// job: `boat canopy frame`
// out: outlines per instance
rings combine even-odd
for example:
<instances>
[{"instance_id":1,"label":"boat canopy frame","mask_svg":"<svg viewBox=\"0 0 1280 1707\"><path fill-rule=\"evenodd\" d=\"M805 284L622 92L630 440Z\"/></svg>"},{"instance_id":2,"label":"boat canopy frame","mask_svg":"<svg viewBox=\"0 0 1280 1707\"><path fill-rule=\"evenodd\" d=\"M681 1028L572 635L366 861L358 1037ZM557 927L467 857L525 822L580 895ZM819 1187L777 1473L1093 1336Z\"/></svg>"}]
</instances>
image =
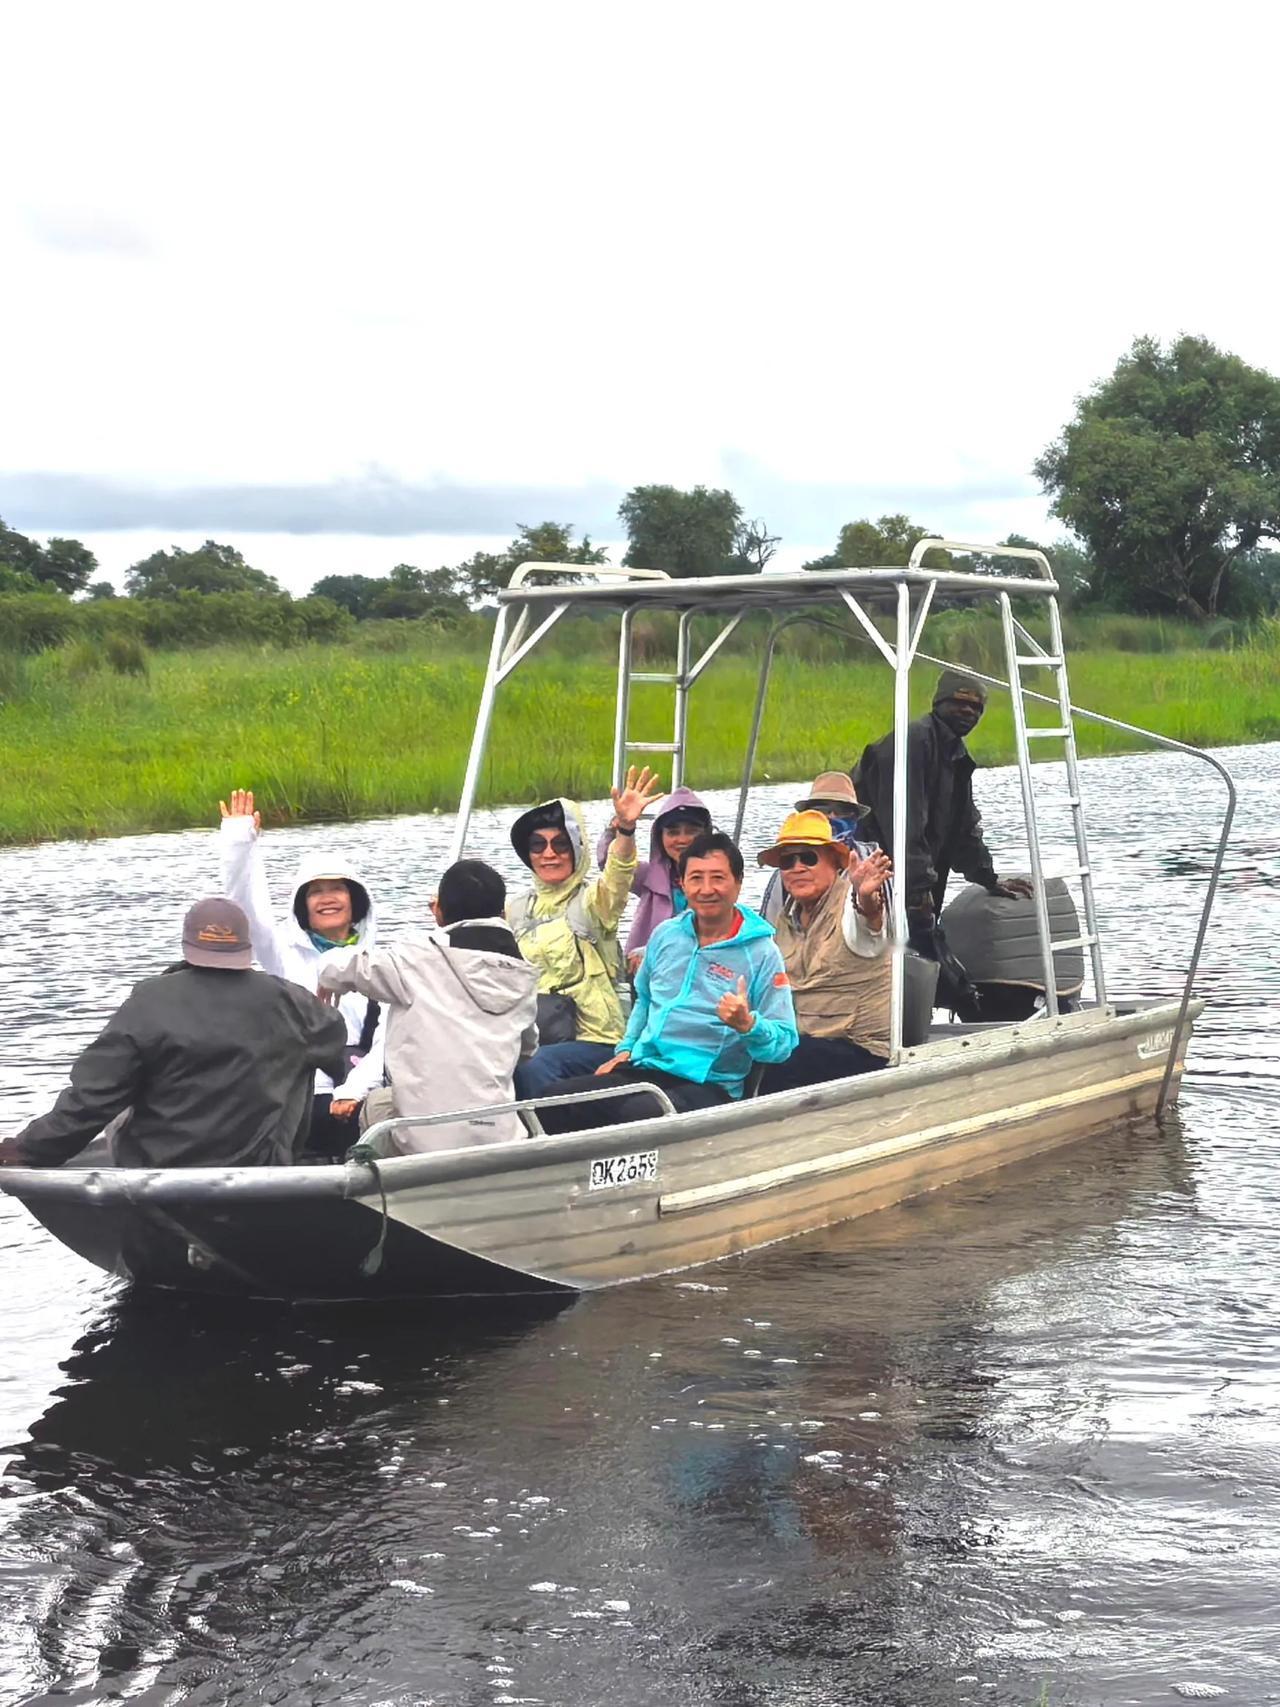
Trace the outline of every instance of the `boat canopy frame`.
<instances>
[{"instance_id":1,"label":"boat canopy frame","mask_svg":"<svg viewBox=\"0 0 1280 1707\"><path fill-rule=\"evenodd\" d=\"M603 608L621 612L612 763L612 783L621 785L631 752L670 756L672 788L683 783L690 692L748 615L764 612L773 618L766 636L738 795L734 840L740 839L778 641L787 628L801 622L829 628L876 650L894 674L893 870L906 870L907 738L910 670L916 662L957 670L1011 694L1016 748L1043 974L1046 1019L1059 1018L1053 954L1067 947L1089 948L1097 1005L1108 1008L1101 936L1097 920L1074 736L1078 717L1206 762L1226 785L1226 804L1157 1103L1158 1114L1168 1098L1235 810L1236 791L1227 767L1203 749L1074 704L1068 685L1057 581L1042 550L927 537L916 542L907 565L679 579L657 569L527 562L519 566L499 594L494 633L458 810L451 859L462 857L499 688L568 612ZM1067 773L1065 801L1072 814L1085 919L1084 934L1066 941L1052 937L1045 898L1030 741L1061 740ZM1002 622L1007 678L919 650L927 617L943 603L995 603ZM672 741L632 741L628 724L633 683L665 683L675 691ZM674 673L633 669L633 628L637 614L667 612L678 616ZM905 882L894 883L890 1062L902 1059L907 895ZM1050 618L1048 651L1017 619L1013 598L1038 600ZM987 572L925 569L922 560L932 552L980 556L993 566ZM699 616L716 617L721 627L695 658L691 623ZM1056 676L1056 694L1035 692L1022 682L1023 669L1048 670ZM1053 706L1058 720L1046 727L1027 720L1026 701ZM870 609L886 610L894 624L892 641L873 622ZM1009 573L997 564L1013 559L1034 573ZM832 608L855 619L856 629L830 618Z\"/></svg>"}]
</instances>

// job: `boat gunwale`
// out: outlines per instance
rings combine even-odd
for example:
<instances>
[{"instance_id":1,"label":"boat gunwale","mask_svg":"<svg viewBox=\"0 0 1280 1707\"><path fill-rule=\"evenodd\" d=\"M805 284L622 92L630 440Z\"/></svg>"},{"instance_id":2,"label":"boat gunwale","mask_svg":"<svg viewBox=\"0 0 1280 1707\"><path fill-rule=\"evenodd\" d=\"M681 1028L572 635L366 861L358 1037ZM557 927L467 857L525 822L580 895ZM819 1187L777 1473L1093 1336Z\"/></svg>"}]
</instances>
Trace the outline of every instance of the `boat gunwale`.
<instances>
[{"instance_id":1,"label":"boat gunwale","mask_svg":"<svg viewBox=\"0 0 1280 1707\"><path fill-rule=\"evenodd\" d=\"M592 1128L583 1132L379 1159L375 1165L352 1160L342 1166L228 1167L129 1169L110 1166L0 1169L0 1191L26 1202L67 1198L147 1203L324 1199L348 1199L376 1205L381 1189L390 1197L404 1190L447 1185L638 1149L651 1149L713 1138L726 1131L762 1127L801 1113L819 1117L832 1108L873 1101L902 1088L922 1088L972 1073L976 1065L1010 1065L1117 1041L1177 1023L1180 1005L1176 998L1158 998L1126 1004L1125 1011L1086 1009L1078 1013L996 1027L963 1037L935 1039L910 1051L898 1065L879 1072L656 1119ZM1192 1003L1195 1017L1203 1010L1203 1000Z\"/></svg>"}]
</instances>

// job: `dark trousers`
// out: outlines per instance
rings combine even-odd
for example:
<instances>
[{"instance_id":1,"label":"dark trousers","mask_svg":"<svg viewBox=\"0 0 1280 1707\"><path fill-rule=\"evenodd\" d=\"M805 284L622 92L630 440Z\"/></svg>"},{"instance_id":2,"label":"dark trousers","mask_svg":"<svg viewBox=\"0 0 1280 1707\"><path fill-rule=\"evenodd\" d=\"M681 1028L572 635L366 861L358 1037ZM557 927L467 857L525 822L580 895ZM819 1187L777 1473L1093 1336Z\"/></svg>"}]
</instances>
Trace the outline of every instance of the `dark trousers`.
<instances>
[{"instance_id":1,"label":"dark trousers","mask_svg":"<svg viewBox=\"0 0 1280 1707\"><path fill-rule=\"evenodd\" d=\"M934 999L934 1007L950 1010L964 1022L975 1022L983 1018L979 993L963 965L950 947L941 920L934 915L908 911L908 945L923 958L935 961L939 967L939 976Z\"/></svg>"},{"instance_id":2,"label":"dark trousers","mask_svg":"<svg viewBox=\"0 0 1280 1707\"><path fill-rule=\"evenodd\" d=\"M560 1081L552 1087L557 1095L576 1095L584 1092L641 1083L652 1084L664 1091L678 1112L707 1108L730 1102L729 1092L721 1085L696 1083L659 1070L637 1067L621 1067L606 1075L586 1075ZM639 1092L629 1095L538 1109L538 1117L547 1133L559 1133L663 1116L666 1112L652 1095Z\"/></svg>"},{"instance_id":3,"label":"dark trousers","mask_svg":"<svg viewBox=\"0 0 1280 1707\"><path fill-rule=\"evenodd\" d=\"M340 1159L358 1140L360 1135L358 1119L354 1117L344 1121L333 1116L330 1111L331 1094L313 1096L311 1120L303 1153L309 1157L322 1157L332 1160Z\"/></svg>"},{"instance_id":4,"label":"dark trousers","mask_svg":"<svg viewBox=\"0 0 1280 1707\"><path fill-rule=\"evenodd\" d=\"M839 1038L822 1038L802 1035L797 1048L787 1060L767 1067L760 1088L761 1095L808 1086L884 1068L886 1060L851 1041Z\"/></svg>"}]
</instances>

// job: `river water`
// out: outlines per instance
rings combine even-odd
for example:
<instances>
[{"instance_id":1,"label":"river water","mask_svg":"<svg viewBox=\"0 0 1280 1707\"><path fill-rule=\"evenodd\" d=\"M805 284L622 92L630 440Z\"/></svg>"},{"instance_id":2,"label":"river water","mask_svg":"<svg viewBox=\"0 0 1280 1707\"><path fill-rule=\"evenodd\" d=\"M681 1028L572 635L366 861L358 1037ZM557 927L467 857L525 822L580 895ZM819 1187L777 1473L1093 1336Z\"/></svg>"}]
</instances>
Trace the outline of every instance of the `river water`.
<instances>
[{"instance_id":1,"label":"river water","mask_svg":"<svg viewBox=\"0 0 1280 1707\"><path fill-rule=\"evenodd\" d=\"M1157 1702L1224 1691L1227 1702L1280 1701L1280 1284L1277 1260L1280 973L1276 960L1280 747L1228 752L1242 802L1200 987L1212 1003L1195 1036L1182 1103L1163 1128L1126 1129L901 1209L708 1269L556 1305L429 1304L383 1311L208 1306L132 1296L53 1242L14 1202L0 1197L3 1356L0 1402L0 1700L7 1702L498 1704L801 1707ZM0 852L10 929L0 1042L9 1129L48 1104L74 1052L137 978L171 958L182 908L213 885L213 838L194 833ZM1113 993L1174 994L1208 873L1220 784L1194 761L1166 755L1085 764ZM264 845L281 891L298 850L337 840L366 867L388 932L420 920L448 842L449 820L431 817L271 833ZM992 846L1016 856L1020 815L1015 772L978 778ZM796 791L761 790L746 843L761 845ZM512 869L504 814L481 815L472 844ZM1070 858L1064 836L1048 836L1051 860Z\"/></svg>"}]
</instances>

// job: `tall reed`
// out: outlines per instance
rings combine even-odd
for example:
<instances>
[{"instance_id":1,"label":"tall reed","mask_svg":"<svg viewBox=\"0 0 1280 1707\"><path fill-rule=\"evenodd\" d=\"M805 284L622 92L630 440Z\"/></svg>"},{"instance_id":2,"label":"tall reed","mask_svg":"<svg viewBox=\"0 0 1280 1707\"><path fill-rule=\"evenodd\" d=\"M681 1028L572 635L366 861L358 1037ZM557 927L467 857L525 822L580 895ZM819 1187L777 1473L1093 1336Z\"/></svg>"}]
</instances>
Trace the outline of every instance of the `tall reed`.
<instances>
[{"instance_id":1,"label":"tall reed","mask_svg":"<svg viewBox=\"0 0 1280 1707\"><path fill-rule=\"evenodd\" d=\"M236 785L255 787L270 818L307 820L453 808L458 798L483 671L479 655L459 655L437 636L406 651L315 644L290 650L215 648L196 653L157 653L145 660L150 675L120 674L110 667L76 675L74 658L57 651L19 658L0 653L0 842L174 828L212 822L219 798ZM1280 738L1280 623L1227 652L1179 649L1155 653L1083 650L1072 658L1075 701L1201 746ZM613 725L613 636L602 623L577 657L555 652L521 666L501 691L479 793L489 803L527 801L559 793L597 797L607 792ZM891 680L872 649L815 634L834 652L818 659L785 648L778 659L755 767L756 780L801 781L819 769L848 766L891 722ZM688 778L697 787L731 784L738 776L755 695L756 658L729 650L710 665L692 700ZM1002 763L1013 755L1012 719L1006 697L996 692L972 745L983 762ZM639 684L634 691L633 733L639 740L670 738L670 690ZM1084 753L1117 752L1136 744L1114 731L1081 724ZM927 708L933 671L920 671L912 705ZM929 635L926 644L942 653L945 635Z\"/></svg>"}]
</instances>

